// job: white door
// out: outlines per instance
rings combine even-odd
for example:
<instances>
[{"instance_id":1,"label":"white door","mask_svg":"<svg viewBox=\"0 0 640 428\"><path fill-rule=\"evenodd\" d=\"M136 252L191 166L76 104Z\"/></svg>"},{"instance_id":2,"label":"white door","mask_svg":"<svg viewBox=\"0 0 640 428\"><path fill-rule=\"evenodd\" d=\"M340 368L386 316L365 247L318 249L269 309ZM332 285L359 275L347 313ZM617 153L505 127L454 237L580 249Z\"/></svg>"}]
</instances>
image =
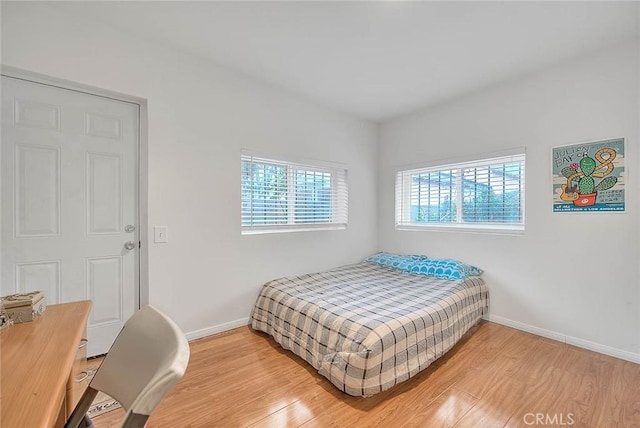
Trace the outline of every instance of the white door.
<instances>
[{"instance_id":1,"label":"white door","mask_svg":"<svg viewBox=\"0 0 640 428\"><path fill-rule=\"evenodd\" d=\"M90 299L93 305L88 324L88 356L105 353L126 321L139 306L138 169L139 105L14 78L2 76L1 207L1 273L0 294L4 295L42 289L48 304Z\"/></svg>"}]
</instances>

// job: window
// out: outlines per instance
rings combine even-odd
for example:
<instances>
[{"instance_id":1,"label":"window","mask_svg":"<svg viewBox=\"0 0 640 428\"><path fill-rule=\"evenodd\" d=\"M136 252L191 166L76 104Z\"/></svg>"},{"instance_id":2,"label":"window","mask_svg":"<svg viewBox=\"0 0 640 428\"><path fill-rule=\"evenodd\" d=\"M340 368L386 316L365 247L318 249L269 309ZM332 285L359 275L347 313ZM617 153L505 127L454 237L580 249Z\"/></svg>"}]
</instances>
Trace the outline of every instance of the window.
<instances>
[{"instance_id":1,"label":"window","mask_svg":"<svg viewBox=\"0 0 640 428\"><path fill-rule=\"evenodd\" d=\"M396 180L396 229L445 228L460 228L502 231L524 231L525 154L521 152L513 155L453 164L399 171Z\"/></svg>"},{"instance_id":2,"label":"window","mask_svg":"<svg viewBox=\"0 0 640 428\"><path fill-rule=\"evenodd\" d=\"M348 203L347 178L347 170L341 166L316 162L306 164L289 162L253 156L243 152L241 159L241 222L243 234L302 230L346 228Z\"/></svg>"}]
</instances>

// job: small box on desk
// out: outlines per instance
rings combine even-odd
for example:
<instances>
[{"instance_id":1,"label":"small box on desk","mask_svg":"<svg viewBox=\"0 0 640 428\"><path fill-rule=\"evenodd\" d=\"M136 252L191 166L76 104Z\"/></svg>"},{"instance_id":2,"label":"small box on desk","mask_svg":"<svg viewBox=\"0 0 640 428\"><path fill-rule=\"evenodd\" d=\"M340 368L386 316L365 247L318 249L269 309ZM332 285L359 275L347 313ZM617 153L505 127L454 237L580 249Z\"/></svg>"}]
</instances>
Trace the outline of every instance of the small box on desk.
<instances>
[{"instance_id":1,"label":"small box on desk","mask_svg":"<svg viewBox=\"0 0 640 428\"><path fill-rule=\"evenodd\" d=\"M15 323L28 322L36 319L45 311L44 294L38 290L34 292L10 295L0 298L0 307L4 308L4 311L7 317Z\"/></svg>"}]
</instances>

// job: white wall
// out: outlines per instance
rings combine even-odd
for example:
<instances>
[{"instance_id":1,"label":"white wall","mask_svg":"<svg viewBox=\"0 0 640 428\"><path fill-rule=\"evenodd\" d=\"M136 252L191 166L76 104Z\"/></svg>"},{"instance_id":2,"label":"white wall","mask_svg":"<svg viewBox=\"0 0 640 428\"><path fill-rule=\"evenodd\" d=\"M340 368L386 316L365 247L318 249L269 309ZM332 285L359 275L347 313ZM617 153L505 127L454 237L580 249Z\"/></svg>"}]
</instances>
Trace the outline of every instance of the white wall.
<instances>
[{"instance_id":1,"label":"white wall","mask_svg":"<svg viewBox=\"0 0 640 428\"><path fill-rule=\"evenodd\" d=\"M491 293L491 319L580 345L640 362L640 310L639 147L640 89L639 44L631 42L618 48L593 54L529 76L478 92L464 98L385 123L381 126L379 156L379 249L456 258L483 268ZM395 231L394 226L394 173L400 166L497 151L526 146L526 231L524 237L453 232ZM627 212L620 214L552 214L551 147L621 136L627 140L626 169Z\"/></svg>"},{"instance_id":2,"label":"white wall","mask_svg":"<svg viewBox=\"0 0 640 428\"><path fill-rule=\"evenodd\" d=\"M334 112L212 64L100 25L66 16L53 6L25 2L2 3L2 64L148 99L149 225L168 225L170 242L166 244L149 244L149 302L167 312L187 333L202 334L233 325L235 320L246 320L262 283L275 277L318 270L357 261L376 250L376 177L377 125ZM307 232L246 236L240 235L240 148L252 149L260 152L346 163L349 169L350 200L349 225L347 231Z\"/></svg>"}]
</instances>

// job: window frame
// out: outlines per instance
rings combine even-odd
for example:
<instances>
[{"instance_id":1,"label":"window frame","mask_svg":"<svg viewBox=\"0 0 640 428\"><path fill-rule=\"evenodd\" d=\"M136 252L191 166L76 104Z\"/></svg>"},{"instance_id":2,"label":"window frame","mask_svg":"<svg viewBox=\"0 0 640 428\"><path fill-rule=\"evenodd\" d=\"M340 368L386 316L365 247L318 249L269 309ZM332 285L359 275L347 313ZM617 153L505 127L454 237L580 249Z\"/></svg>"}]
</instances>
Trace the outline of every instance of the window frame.
<instances>
[{"instance_id":1,"label":"window frame","mask_svg":"<svg viewBox=\"0 0 640 428\"><path fill-rule=\"evenodd\" d=\"M242 235L306 231L331 230L343 230L347 228L348 222L348 169L344 164L315 160L294 160L290 158L279 156L264 156L248 150L242 150L240 160L240 223ZM286 223L262 224L245 224L244 193L244 181L243 166L246 161L255 164L266 164L286 167ZM330 174L331 186L331 219L327 221L297 221L296 214L296 190L296 181L297 171L302 171L325 174ZM253 219L253 212L249 217Z\"/></svg>"},{"instance_id":2,"label":"window frame","mask_svg":"<svg viewBox=\"0 0 640 428\"><path fill-rule=\"evenodd\" d=\"M458 231L480 233L488 233L521 235L525 232L526 162L526 151L523 147L513 150L474 156L465 158L414 165L398 168L395 173L395 208L394 217L396 230L441 231ZM521 186L519 194L521 221L516 223L504 222L466 222L462 219L464 212L462 208L463 198L458 196L463 194L462 189L463 174L461 173L464 168L477 168L510 163L521 162L521 171L519 179ZM454 170L458 171L455 182L455 202L456 218L454 222L448 223L426 222L416 222L411 220L412 194L410 177L417 174L438 172L447 173Z\"/></svg>"}]
</instances>

